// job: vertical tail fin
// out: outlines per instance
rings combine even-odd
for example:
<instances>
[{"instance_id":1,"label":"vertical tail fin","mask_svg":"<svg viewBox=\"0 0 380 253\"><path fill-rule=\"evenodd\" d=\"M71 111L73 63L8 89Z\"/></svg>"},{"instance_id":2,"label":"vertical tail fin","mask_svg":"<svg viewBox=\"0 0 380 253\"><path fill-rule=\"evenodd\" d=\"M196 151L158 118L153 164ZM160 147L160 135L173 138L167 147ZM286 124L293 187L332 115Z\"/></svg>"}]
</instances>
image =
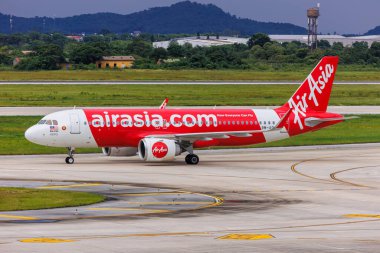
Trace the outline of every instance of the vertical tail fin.
<instances>
[{"instance_id":1,"label":"vertical tail fin","mask_svg":"<svg viewBox=\"0 0 380 253\"><path fill-rule=\"evenodd\" d=\"M306 113L307 111L326 112L329 101L333 83L338 64L339 58L335 56L327 56L323 58L308 76L302 84L289 100L286 104L277 109L284 111L288 111L291 108L293 112L296 111Z\"/></svg>"}]
</instances>

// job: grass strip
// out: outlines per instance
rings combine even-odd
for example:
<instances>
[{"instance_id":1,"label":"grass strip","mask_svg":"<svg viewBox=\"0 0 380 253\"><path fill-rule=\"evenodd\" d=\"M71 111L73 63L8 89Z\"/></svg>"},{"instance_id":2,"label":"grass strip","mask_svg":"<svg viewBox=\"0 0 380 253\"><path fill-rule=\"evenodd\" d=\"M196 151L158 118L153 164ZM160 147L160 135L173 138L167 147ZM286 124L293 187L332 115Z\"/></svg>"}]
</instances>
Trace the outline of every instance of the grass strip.
<instances>
[{"instance_id":1,"label":"grass strip","mask_svg":"<svg viewBox=\"0 0 380 253\"><path fill-rule=\"evenodd\" d=\"M15 81L50 80L72 80L76 81L83 80L92 80L145 81L200 81L219 81L217 80L230 81L234 80L247 81L290 80L303 80L314 66L306 66L300 68L296 66L294 71L271 71L265 70L261 71L253 70L191 70L139 69L113 70L79 70L37 71L0 71L0 80L6 81L11 80ZM357 69L364 69L360 71L344 66L340 66L339 70L336 77L336 81L375 81L380 80L380 72L375 69L366 70L364 66L357 66Z\"/></svg>"},{"instance_id":2,"label":"grass strip","mask_svg":"<svg viewBox=\"0 0 380 253\"><path fill-rule=\"evenodd\" d=\"M8 211L31 210L46 209L51 208L72 207L92 204L104 201L105 197L101 195L91 193L70 191L54 190L31 189L27 188L16 188L0 187L0 211Z\"/></svg>"},{"instance_id":3,"label":"grass strip","mask_svg":"<svg viewBox=\"0 0 380 253\"><path fill-rule=\"evenodd\" d=\"M80 107L87 106L159 106L164 98L168 96L170 106L229 106L267 106L284 104L300 85L296 85L0 85L0 106L76 106ZM380 105L380 85L343 85L334 85L331 97L330 105Z\"/></svg>"}]
</instances>

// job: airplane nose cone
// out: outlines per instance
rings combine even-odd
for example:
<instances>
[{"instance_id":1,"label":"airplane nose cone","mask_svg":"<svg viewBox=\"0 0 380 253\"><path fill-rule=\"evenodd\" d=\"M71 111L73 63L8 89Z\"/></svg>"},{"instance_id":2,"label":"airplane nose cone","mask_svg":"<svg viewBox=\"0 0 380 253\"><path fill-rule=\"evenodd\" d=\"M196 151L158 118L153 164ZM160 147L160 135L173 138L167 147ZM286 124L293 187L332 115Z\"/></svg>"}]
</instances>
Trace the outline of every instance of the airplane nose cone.
<instances>
[{"instance_id":1,"label":"airplane nose cone","mask_svg":"<svg viewBox=\"0 0 380 253\"><path fill-rule=\"evenodd\" d=\"M35 143L37 138L37 130L35 126L33 126L29 128L25 131L25 135L24 133L26 139L31 142Z\"/></svg>"}]
</instances>

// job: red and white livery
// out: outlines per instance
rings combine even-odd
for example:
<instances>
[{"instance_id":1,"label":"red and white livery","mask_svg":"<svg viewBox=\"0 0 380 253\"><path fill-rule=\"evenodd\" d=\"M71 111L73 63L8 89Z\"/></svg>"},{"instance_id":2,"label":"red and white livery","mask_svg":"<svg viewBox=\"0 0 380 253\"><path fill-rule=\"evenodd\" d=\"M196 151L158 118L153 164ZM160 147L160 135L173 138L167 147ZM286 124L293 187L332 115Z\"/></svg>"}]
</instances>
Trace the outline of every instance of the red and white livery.
<instances>
[{"instance_id":1,"label":"red and white livery","mask_svg":"<svg viewBox=\"0 0 380 253\"><path fill-rule=\"evenodd\" d=\"M326 112L338 63L338 57L327 56L323 58L290 99L282 106L275 109L166 109L167 100L157 109L77 109L61 111L47 115L37 124L31 127L25 132L25 136L29 141L42 145L57 147L68 147L69 154L65 161L70 164L74 162L73 155L74 147L103 147L103 153L109 156L132 156L137 155L143 160L149 162L172 161L177 156L184 152L189 152L185 159L188 164L197 164L199 160L198 156L194 154L194 149L215 146L239 146L270 142L317 130L340 122L345 119L342 115Z\"/></svg>"}]
</instances>

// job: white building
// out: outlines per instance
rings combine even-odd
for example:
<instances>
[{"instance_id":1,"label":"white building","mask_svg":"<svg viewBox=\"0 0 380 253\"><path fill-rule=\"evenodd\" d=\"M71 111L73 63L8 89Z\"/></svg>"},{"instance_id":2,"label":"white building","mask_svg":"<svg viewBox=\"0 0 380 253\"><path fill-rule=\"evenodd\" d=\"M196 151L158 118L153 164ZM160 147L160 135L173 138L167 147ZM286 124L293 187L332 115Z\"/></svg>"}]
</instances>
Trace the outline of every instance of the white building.
<instances>
[{"instance_id":1,"label":"white building","mask_svg":"<svg viewBox=\"0 0 380 253\"><path fill-rule=\"evenodd\" d=\"M198 46L205 47L227 45L238 43L246 44L249 38L241 38L220 36L218 40L215 36L210 36L208 40L206 36L201 36L200 38L194 37L179 38L168 41L154 42L152 47L157 48L161 47L164 48L168 48L170 42L175 41L180 45L184 45L185 43L189 43L194 47ZM380 42L380 35L366 36L350 37L346 37L339 35L319 35L317 40L327 40L331 45L335 42L341 42L345 46L351 46L355 42L367 42L369 46L374 42ZM280 43L295 41L307 44L308 39L308 35L269 35L272 41L276 41Z\"/></svg>"}]
</instances>

